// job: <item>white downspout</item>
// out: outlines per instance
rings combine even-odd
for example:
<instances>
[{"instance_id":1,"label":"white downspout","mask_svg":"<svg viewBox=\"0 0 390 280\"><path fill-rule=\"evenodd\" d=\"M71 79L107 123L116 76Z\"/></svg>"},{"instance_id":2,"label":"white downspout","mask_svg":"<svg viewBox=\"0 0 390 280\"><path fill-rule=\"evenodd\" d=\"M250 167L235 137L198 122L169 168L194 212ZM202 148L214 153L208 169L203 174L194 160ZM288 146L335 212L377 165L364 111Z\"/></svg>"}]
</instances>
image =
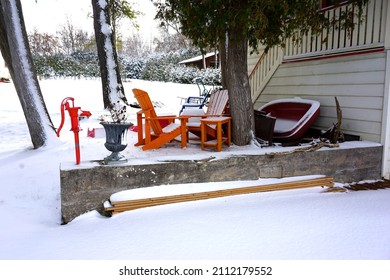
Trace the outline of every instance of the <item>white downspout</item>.
<instances>
[{"instance_id":1,"label":"white downspout","mask_svg":"<svg viewBox=\"0 0 390 280\"><path fill-rule=\"evenodd\" d=\"M389 6L385 0L385 4L384 8L386 9L386 22L384 26L385 28L385 36L384 40L386 60L385 77L383 105L382 125L381 142L383 146L382 172L382 176L386 179L390 179L390 112L390 75L390 10Z\"/></svg>"},{"instance_id":2,"label":"white downspout","mask_svg":"<svg viewBox=\"0 0 390 280\"><path fill-rule=\"evenodd\" d=\"M382 172L382 176L387 179L390 179L390 138L390 124L389 105L390 107L389 101L390 79L389 74L390 76L390 50L386 48L386 59L385 80L384 91L383 106L382 129L381 141L383 146Z\"/></svg>"}]
</instances>

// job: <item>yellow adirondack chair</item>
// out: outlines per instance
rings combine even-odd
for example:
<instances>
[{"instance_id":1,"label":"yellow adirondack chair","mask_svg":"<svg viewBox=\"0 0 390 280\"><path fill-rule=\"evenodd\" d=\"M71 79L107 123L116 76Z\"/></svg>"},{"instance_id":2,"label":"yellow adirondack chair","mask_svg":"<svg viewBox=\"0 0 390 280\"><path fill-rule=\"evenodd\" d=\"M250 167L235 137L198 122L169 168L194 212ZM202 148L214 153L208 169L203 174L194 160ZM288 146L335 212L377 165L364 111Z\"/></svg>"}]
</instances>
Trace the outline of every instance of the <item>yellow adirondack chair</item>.
<instances>
[{"instance_id":1,"label":"yellow adirondack chair","mask_svg":"<svg viewBox=\"0 0 390 280\"><path fill-rule=\"evenodd\" d=\"M152 103L147 92L139 89L132 89L134 95L142 109L137 114L137 119L138 141L134 146L142 146L143 150L157 149L181 135L181 147L185 148L187 144L187 129L186 124L188 120L188 116L157 116ZM170 122L166 127L162 128L160 124L160 120L167 120ZM145 136L143 132L143 118L145 121ZM176 119L180 119L180 124L174 122Z\"/></svg>"},{"instance_id":2,"label":"yellow adirondack chair","mask_svg":"<svg viewBox=\"0 0 390 280\"><path fill-rule=\"evenodd\" d=\"M200 119L204 118L213 117L229 116L228 109L228 105L229 99L227 90L219 90L211 93L208 106L205 114L204 111L199 109L184 109L181 116L188 116L191 118L188 120L187 127L188 131L196 135L197 136L201 137L201 124ZM217 131L215 125L207 125L206 127L207 139L213 139L217 138Z\"/></svg>"}]
</instances>

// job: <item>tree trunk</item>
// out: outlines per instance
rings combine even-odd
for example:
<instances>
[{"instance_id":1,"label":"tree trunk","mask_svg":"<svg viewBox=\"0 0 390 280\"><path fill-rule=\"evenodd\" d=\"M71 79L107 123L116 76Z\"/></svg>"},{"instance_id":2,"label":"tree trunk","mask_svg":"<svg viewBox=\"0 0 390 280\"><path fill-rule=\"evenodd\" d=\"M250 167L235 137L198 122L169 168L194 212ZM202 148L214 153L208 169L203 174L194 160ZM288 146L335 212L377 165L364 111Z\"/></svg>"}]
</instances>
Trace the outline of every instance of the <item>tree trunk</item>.
<instances>
[{"instance_id":1,"label":"tree trunk","mask_svg":"<svg viewBox=\"0 0 390 280\"><path fill-rule=\"evenodd\" d=\"M226 40L222 41L219 46L220 63L221 75L221 79L222 87L225 89L227 89L228 85L227 84L227 76L226 78L227 72L227 48L226 46L227 42Z\"/></svg>"},{"instance_id":2,"label":"tree trunk","mask_svg":"<svg viewBox=\"0 0 390 280\"><path fill-rule=\"evenodd\" d=\"M33 146L36 149L46 144L49 135L52 134L54 137L54 128L47 110L44 101L33 64L30 50L28 42L20 0L0 0L0 45L1 51L6 62L20 101L27 123Z\"/></svg>"},{"instance_id":3,"label":"tree trunk","mask_svg":"<svg viewBox=\"0 0 390 280\"><path fill-rule=\"evenodd\" d=\"M103 93L103 102L106 109L112 107L112 104L116 103L118 98L122 99L126 102L119 69L116 48L114 42L113 33L111 29L108 0L102 1L96 0L92 0L95 36L97 46ZM101 3L105 4L102 6L99 4Z\"/></svg>"},{"instance_id":4,"label":"tree trunk","mask_svg":"<svg viewBox=\"0 0 390 280\"><path fill-rule=\"evenodd\" d=\"M241 35L238 40L234 35L228 37L228 41L227 78L230 107L232 119L232 140L234 144L241 146L249 144L253 137L254 125L254 114L252 102L248 75L247 74L247 56L248 46L246 37ZM238 34L239 27L236 31L232 27L230 34Z\"/></svg>"},{"instance_id":5,"label":"tree trunk","mask_svg":"<svg viewBox=\"0 0 390 280\"><path fill-rule=\"evenodd\" d=\"M10 64L11 60L11 53L9 48L8 39L6 31L6 27L3 14L3 10L1 0L0 3L0 47L1 53L7 66L9 69L10 75L12 70L12 65Z\"/></svg>"}]
</instances>

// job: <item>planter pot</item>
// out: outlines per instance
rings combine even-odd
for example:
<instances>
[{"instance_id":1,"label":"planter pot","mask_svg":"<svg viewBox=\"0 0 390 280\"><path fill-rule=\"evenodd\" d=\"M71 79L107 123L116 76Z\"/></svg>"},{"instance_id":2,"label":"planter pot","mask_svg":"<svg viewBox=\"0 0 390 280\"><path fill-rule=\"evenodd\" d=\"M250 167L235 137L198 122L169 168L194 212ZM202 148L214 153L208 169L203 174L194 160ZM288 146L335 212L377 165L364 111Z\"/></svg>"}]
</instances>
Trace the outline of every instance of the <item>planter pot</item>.
<instances>
[{"instance_id":1,"label":"planter pot","mask_svg":"<svg viewBox=\"0 0 390 280\"><path fill-rule=\"evenodd\" d=\"M127 162L123 155L119 153L124 150L127 146L127 131L133 124L129 122L127 123L119 123L101 122L100 124L104 127L106 136L106 141L104 145L108 150L112 152L110 155L103 159L105 164L113 164Z\"/></svg>"}]
</instances>

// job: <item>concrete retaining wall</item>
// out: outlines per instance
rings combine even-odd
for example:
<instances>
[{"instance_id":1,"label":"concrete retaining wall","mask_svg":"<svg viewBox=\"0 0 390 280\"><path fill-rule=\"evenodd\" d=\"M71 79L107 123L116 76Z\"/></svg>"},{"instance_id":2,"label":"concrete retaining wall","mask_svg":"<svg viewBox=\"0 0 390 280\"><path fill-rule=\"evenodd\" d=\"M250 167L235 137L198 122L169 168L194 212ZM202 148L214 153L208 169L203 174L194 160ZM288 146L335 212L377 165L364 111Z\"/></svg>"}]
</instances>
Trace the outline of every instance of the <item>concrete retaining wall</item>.
<instances>
[{"instance_id":1,"label":"concrete retaining wall","mask_svg":"<svg viewBox=\"0 0 390 280\"><path fill-rule=\"evenodd\" d=\"M279 156L259 155L235 156L218 159L208 159L196 161L182 160L151 164L132 165L131 160L126 164L115 166L106 166L95 163L89 163L73 168L62 164L60 172L61 182L61 207L63 223L67 223L79 215L92 210L103 210L103 202L109 199L110 195L117 192L130 189L169 184L247 180L256 180L260 178L278 178L296 176L321 174L334 177L336 182L353 182L368 179L381 179L382 146L377 146L348 149L323 149L313 152L302 152Z\"/></svg>"}]
</instances>

